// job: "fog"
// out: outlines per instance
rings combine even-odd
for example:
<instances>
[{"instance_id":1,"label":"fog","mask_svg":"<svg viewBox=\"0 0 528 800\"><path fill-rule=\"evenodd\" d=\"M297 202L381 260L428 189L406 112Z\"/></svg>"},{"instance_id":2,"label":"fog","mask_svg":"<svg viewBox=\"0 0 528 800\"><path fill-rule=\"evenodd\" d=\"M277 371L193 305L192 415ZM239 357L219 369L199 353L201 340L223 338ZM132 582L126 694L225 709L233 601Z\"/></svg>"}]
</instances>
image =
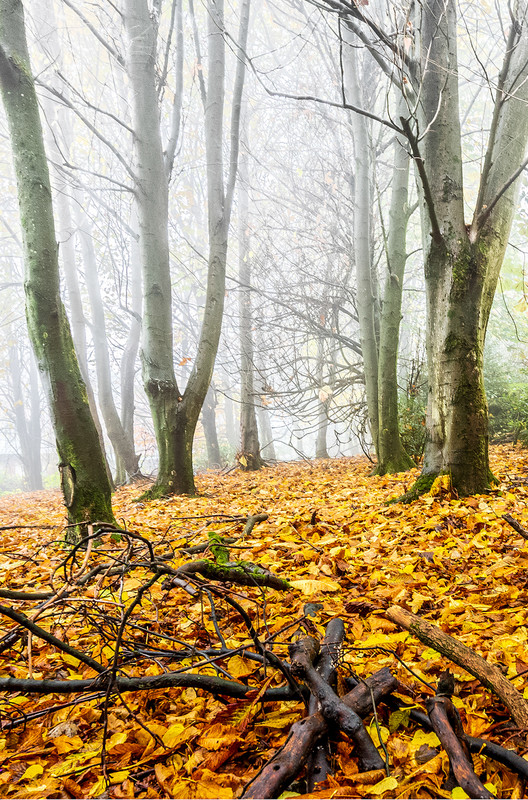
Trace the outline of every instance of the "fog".
<instances>
[{"instance_id":1,"label":"fog","mask_svg":"<svg viewBox=\"0 0 528 800\"><path fill-rule=\"evenodd\" d=\"M375 459L365 387L365 335L359 322L365 303L370 303L376 346L386 282L400 284L388 258L398 114L393 84L407 79L381 57L382 40L367 48L358 34L352 47L359 103L352 103L344 72L347 55L336 10L351 4L300 0L252 1L247 43L240 45L242 0L225 3L223 115L212 134L212 72L219 69L210 17L221 4L204 0L149 3L154 42L146 35L140 45L153 52L159 119L137 119L137 91L130 68L134 42L123 21L138 1L83 3L79 0L33 0L24 3L26 28L50 174L62 296L88 398L115 481L121 483L134 477L112 431L129 436L141 475L156 477L159 454L152 410L145 388L152 364L150 330L157 320L144 314L145 271L155 259L141 201L150 193L143 176L149 168L136 150L141 121L159 129L167 186L166 233L170 273L173 368L181 398L200 365L201 349L210 345L203 332L214 304L223 306L222 326L209 389L194 435L193 470L244 468L252 454L242 439L247 433L244 408L256 417L259 453L266 465L282 460L365 455ZM46 376L37 367L25 322L24 250L7 117L0 108L0 250L2 324L0 334L0 493L59 487L58 460ZM424 263L420 208L423 198L411 158L406 205L400 210L406 225L397 375L402 436L409 453L418 461L422 453L427 386ZM459 75L465 200L468 211L476 201L504 44L505 18L480 4L460 3ZM524 263L528 251L526 190L522 187L503 271L489 322L490 375L496 382L504 372L517 385L524 385L527 336ZM375 0L364 7L404 53L412 53L418 35L403 4ZM215 204L224 221L230 199L233 207L227 216L225 285L216 300L209 298ZM234 102L242 64L246 72L239 110ZM360 281L361 269L369 274L368 298ZM163 228L163 206L156 212Z\"/></svg>"}]
</instances>

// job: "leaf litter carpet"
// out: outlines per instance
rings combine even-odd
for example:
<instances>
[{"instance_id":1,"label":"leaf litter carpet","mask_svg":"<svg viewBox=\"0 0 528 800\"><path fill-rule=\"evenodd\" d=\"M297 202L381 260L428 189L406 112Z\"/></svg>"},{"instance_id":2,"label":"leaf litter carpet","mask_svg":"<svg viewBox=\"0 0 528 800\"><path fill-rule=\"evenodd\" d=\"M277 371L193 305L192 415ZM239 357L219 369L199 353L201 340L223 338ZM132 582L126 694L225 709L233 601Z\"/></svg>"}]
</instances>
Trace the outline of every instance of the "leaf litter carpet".
<instances>
[{"instance_id":1,"label":"leaf litter carpet","mask_svg":"<svg viewBox=\"0 0 528 800\"><path fill-rule=\"evenodd\" d=\"M528 543L501 518L506 513L528 528L528 451L508 446L492 447L491 466L500 483L491 493L459 500L440 488L409 505L385 503L408 490L417 472L373 478L366 458L279 464L256 473L206 474L198 476L199 496L137 502L144 485L121 488L114 496L115 517L122 527L147 537L154 547L172 554L169 563L176 568L193 558L179 549L205 541L212 530L237 539L230 558L254 562L291 582L287 592L233 585L233 595L251 618L257 634L279 658L288 661L288 643L300 635L322 638L327 621L338 615L345 622L346 637L338 672L338 688L349 673L364 678L386 665L409 689L405 704L421 709L442 671L450 666L457 682L455 702L467 734L495 740L523 755L523 745L503 706L475 678L384 618L383 610L394 603L423 616L501 668L522 694L528 698ZM295 701L261 702L264 690L285 683L281 673L243 655L254 645L245 623L228 604L216 599L214 615L203 594L195 600L178 587L168 590L159 581L144 592L129 616L129 633L143 648L141 658L129 659L121 674L152 676L179 669L206 675L217 674L214 666L196 655L173 663L169 652L187 645L202 651L219 646L218 631L233 654L217 662L223 677L254 687L253 695L241 700L213 695L201 689L179 687L106 695L97 692L77 694L0 693L0 798L79 797L228 798L241 796L245 785L284 742L291 724L303 716L305 704ZM385 746L390 774L373 784L362 784L353 748L343 733L334 743L333 774L316 786L310 797L466 797L462 789L444 790L449 763L435 735L381 705L377 716L364 721L376 744ZM64 543L65 514L58 491L8 495L0 499L0 526L25 526L1 530L0 587L17 591L46 592L60 590L64 569L57 569L70 550ZM149 578L148 570L139 561L116 579L107 570L39 612L39 601L0 601L31 618L60 640L108 665L113 661L116 626ZM0 654L0 677L71 680L96 677L90 667L38 637L23 635ZM497 797L524 797L523 783L496 762L477 756L474 769ZM90 551L84 572L113 559L128 543L107 537ZM270 515L242 539L245 516L263 512ZM12 620L1 617L0 638L18 628ZM301 783L282 796L302 796Z\"/></svg>"}]
</instances>

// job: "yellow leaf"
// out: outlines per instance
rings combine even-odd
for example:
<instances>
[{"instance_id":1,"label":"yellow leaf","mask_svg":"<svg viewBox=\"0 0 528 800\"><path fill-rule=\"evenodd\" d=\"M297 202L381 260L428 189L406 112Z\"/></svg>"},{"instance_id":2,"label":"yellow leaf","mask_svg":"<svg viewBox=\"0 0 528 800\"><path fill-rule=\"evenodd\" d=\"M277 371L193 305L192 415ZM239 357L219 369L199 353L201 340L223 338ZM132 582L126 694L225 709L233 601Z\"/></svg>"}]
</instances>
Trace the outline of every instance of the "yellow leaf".
<instances>
[{"instance_id":1,"label":"yellow leaf","mask_svg":"<svg viewBox=\"0 0 528 800\"><path fill-rule=\"evenodd\" d=\"M411 742L411 751L414 753L417 749L423 745L426 745L432 748L436 747L440 745L440 741L437 736L434 732L426 732L419 730L414 735Z\"/></svg>"},{"instance_id":2,"label":"yellow leaf","mask_svg":"<svg viewBox=\"0 0 528 800\"><path fill-rule=\"evenodd\" d=\"M23 774L21 780L31 780L38 776L42 775L44 769L42 765L38 764L33 764L27 768Z\"/></svg>"},{"instance_id":3,"label":"yellow leaf","mask_svg":"<svg viewBox=\"0 0 528 800\"><path fill-rule=\"evenodd\" d=\"M100 776L95 783L90 789L88 793L88 797L98 797L106 792L107 785L105 778Z\"/></svg>"},{"instance_id":4,"label":"yellow leaf","mask_svg":"<svg viewBox=\"0 0 528 800\"><path fill-rule=\"evenodd\" d=\"M381 733L381 739L383 743L387 742L390 732L388 728L384 726L379 725L379 732L375 722L374 722L368 727L368 732L374 743L377 747L381 745L379 739Z\"/></svg>"},{"instance_id":5,"label":"yellow leaf","mask_svg":"<svg viewBox=\"0 0 528 800\"><path fill-rule=\"evenodd\" d=\"M244 658L239 655L235 655L228 660L227 664L227 668L230 674L235 678L245 677L251 674L255 671L257 665Z\"/></svg>"},{"instance_id":6,"label":"yellow leaf","mask_svg":"<svg viewBox=\"0 0 528 800\"><path fill-rule=\"evenodd\" d=\"M238 459L240 464L245 467L246 467L248 462L244 455L240 455Z\"/></svg>"},{"instance_id":7,"label":"yellow leaf","mask_svg":"<svg viewBox=\"0 0 528 800\"><path fill-rule=\"evenodd\" d=\"M410 605L412 613L416 614L420 610L423 605L429 598L423 595L418 592L413 592L412 601Z\"/></svg>"},{"instance_id":8,"label":"yellow leaf","mask_svg":"<svg viewBox=\"0 0 528 800\"><path fill-rule=\"evenodd\" d=\"M81 663L79 659L67 653L62 653L62 660L74 667L77 668Z\"/></svg>"},{"instance_id":9,"label":"yellow leaf","mask_svg":"<svg viewBox=\"0 0 528 800\"><path fill-rule=\"evenodd\" d=\"M170 767L159 762L155 764L155 771L156 777L161 785L165 788L168 788L165 786L170 779L174 778L174 770Z\"/></svg>"},{"instance_id":10,"label":"yellow leaf","mask_svg":"<svg viewBox=\"0 0 528 800\"><path fill-rule=\"evenodd\" d=\"M370 790L371 794L380 795L387 791L391 791L395 790L398 786L398 781L393 777L386 777L373 786Z\"/></svg>"},{"instance_id":11,"label":"yellow leaf","mask_svg":"<svg viewBox=\"0 0 528 800\"><path fill-rule=\"evenodd\" d=\"M217 750L221 747L227 747L239 738L230 726L226 726L218 723L205 731L203 735L198 740L198 744L203 747L209 750Z\"/></svg>"},{"instance_id":12,"label":"yellow leaf","mask_svg":"<svg viewBox=\"0 0 528 800\"><path fill-rule=\"evenodd\" d=\"M181 723L176 723L168 728L162 736L162 740L165 745L170 748L174 748L187 738L182 735L187 727Z\"/></svg>"},{"instance_id":13,"label":"yellow leaf","mask_svg":"<svg viewBox=\"0 0 528 800\"><path fill-rule=\"evenodd\" d=\"M108 752L112 754L116 753L119 754L123 752L123 745L127 742L128 736L125 731L121 731L113 734L110 738L107 743L107 748Z\"/></svg>"},{"instance_id":14,"label":"yellow leaf","mask_svg":"<svg viewBox=\"0 0 528 800\"><path fill-rule=\"evenodd\" d=\"M69 737L69 736L64 735L52 739L54 745L58 753L61 754L68 753L73 751L78 752L84 745L83 740L78 736Z\"/></svg>"},{"instance_id":15,"label":"yellow leaf","mask_svg":"<svg viewBox=\"0 0 528 800\"><path fill-rule=\"evenodd\" d=\"M113 785L121 783L127 778L130 773L130 770L119 770L121 771L111 772L109 775L110 783Z\"/></svg>"},{"instance_id":16,"label":"yellow leaf","mask_svg":"<svg viewBox=\"0 0 528 800\"><path fill-rule=\"evenodd\" d=\"M306 595L315 595L321 592L335 592L340 590L341 588L337 582L328 580L323 581L312 579L304 579L302 580L298 580L290 581L291 586L299 590Z\"/></svg>"},{"instance_id":17,"label":"yellow leaf","mask_svg":"<svg viewBox=\"0 0 528 800\"><path fill-rule=\"evenodd\" d=\"M465 800L469 797L465 791L460 787L455 787L452 791L452 796L453 800Z\"/></svg>"},{"instance_id":18,"label":"yellow leaf","mask_svg":"<svg viewBox=\"0 0 528 800\"><path fill-rule=\"evenodd\" d=\"M448 473L443 475L439 475L434 481L431 487L429 494L432 496L437 496L445 494L451 491L451 477Z\"/></svg>"}]
</instances>

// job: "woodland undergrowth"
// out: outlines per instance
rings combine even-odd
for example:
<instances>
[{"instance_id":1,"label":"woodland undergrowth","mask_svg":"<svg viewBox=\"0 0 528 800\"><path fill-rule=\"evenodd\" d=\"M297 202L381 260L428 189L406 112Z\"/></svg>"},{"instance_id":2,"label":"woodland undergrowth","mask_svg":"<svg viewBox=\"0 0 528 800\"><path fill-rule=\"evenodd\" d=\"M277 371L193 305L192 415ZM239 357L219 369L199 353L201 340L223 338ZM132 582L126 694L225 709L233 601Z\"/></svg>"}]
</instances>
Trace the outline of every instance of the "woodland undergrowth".
<instances>
[{"instance_id":1,"label":"woodland undergrowth","mask_svg":"<svg viewBox=\"0 0 528 800\"><path fill-rule=\"evenodd\" d=\"M453 699L466 735L497 742L523 756L527 733L515 726L501 701L472 675L384 616L392 605L422 616L500 668L522 696L528 697L528 543L502 516L506 514L528 529L528 451L510 446L492 447L491 466L500 483L489 494L458 499L441 483L410 505L387 503L410 488L418 472L372 478L370 464L362 458L279 464L256 473L206 474L197 476L199 496L137 502L146 484L123 487L113 497L118 530L105 529L76 551L65 543L65 515L58 492L8 495L0 499L0 607L0 743L0 798L74 797L223 798L250 796L248 785L286 740L292 724L303 718L310 698L300 671L289 669L298 641L323 640L328 621L340 617L346 634L337 662L336 694L342 697L353 684L387 666L400 683L397 694L402 709L382 703L363 719L383 761L383 769L365 771L350 738L338 729L331 736L331 773L308 793L310 797L466 797L461 787L449 788L449 760L435 733L412 720L411 710L424 711L444 670L451 669L456 683ZM525 797L523 777L492 759L476 755L473 769L492 796ZM214 579L214 569L227 566L246 577L245 584ZM302 770L281 797L296 797L308 792ZM269 588L267 575L289 581L283 589ZM209 573L191 566L207 560Z\"/></svg>"}]
</instances>

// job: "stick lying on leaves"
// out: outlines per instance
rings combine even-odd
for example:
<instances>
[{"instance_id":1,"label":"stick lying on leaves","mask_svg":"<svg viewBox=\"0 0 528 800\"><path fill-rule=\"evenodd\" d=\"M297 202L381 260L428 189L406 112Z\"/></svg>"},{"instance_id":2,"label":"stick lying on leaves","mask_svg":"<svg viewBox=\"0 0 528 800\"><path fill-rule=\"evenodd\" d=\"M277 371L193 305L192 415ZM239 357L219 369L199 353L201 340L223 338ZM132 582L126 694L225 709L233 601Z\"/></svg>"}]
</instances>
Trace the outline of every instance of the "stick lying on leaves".
<instances>
[{"instance_id":1,"label":"stick lying on leaves","mask_svg":"<svg viewBox=\"0 0 528 800\"><path fill-rule=\"evenodd\" d=\"M516 724L521 728L528 728L528 703L496 666L489 663L471 649L447 634L439 628L420 617L405 610L398 606L392 606L385 612L385 616L391 621L412 633L424 643L435 649L479 679L481 683L497 695L506 706Z\"/></svg>"},{"instance_id":2,"label":"stick lying on leaves","mask_svg":"<svg viewBox=\"0 0 528 800\"><path fill-rule=\"evenodd\" d=\"M491 800L494 796L482 783L474 772L470 753L458 712L452 702L451 697L454 691L454 680L452 674L448 672L443 672L440 677L436 696L429 698L426 702L427 711L433 728L449 757L450 775L446 788L454 788L451 784L457 784L472 798L485 798Z\"/></svg>"},{"instance_id":3,"label":"stick lying on leaves","mask_svg":"<svg viewBox=\"0 0 528 800\"><path fill-rule=\"evenodd\" d=\"M345 634L344 623L340 618L335 618L328 623L325 632L325 636L321 646L320 652L315 662L315 668L326 683L335 688L337 668ZM316 782L322 782L332 771L330 761L330 753L328 740L325 735L310 752L306 768L306 776L307 792L313 792ZM307 710L309 715L315 714L318 709L318 699L311 693Z\"/></svg>"},{"instance_id":4,"label":"stick lying on leaves","mask_svg":"<svg viewBox=\"0 0 528 800\"><path fill-rule=\"evenodd\" d=\"M242 798L276 798L297 775L305 763L314 746L328 731L327 721L320 711L297 722L293 725L285 745L265 765L245 790ZM398 683L387 667L383 668L353 689L341 699L344 705L361 717L366 716L372 709L372 695L376 703L386 695L397 689Z\"/></svg>"},{"instance_id":5,"label":"stick lying on leaves","mask_svg":"<svg viewBox=\"0 0 528 800\"><path fill-rule=\"evenodd\" d=\"M516 532L520 534L523 538L528 539L528 531L516 520L509 514L505 514L501 516Z\"/></svg>"},{"instance_id":6,"label":"stick lying on leaves","mask_svg":"<svg viewBox=\"0 0 528 800\"><path fill-rule=\"evenodd\" d=\"M353 740L356 746L361 770L366 771L383 769L384 763L358 715L338 697L315 669L312 662L319 648L318 644L312 637L307 637L289 646L293 674L303 679L308 685L311 691L317 698L321 706L321 711L327 723L337 725Z\"/></svg>"}]
</instances>

